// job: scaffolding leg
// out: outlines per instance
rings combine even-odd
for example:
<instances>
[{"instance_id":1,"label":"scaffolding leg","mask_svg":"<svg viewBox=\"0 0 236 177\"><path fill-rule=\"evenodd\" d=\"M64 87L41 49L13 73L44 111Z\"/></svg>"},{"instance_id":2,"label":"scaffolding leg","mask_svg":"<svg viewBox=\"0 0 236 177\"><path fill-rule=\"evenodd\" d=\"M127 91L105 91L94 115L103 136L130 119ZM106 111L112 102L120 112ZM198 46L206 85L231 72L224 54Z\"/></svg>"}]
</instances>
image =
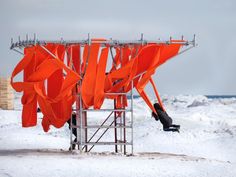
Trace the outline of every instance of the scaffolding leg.
<instances>
[{"instance_id":1,"label":"scaffolding leg","mask_svg":"<svg viewBox=\"0 0 236 177\"><path fill-rule=\"evenodd\" d=\"M80 139L79 144L79 149L81 154L82 152L83 138L83 111L82 113L83 109L82 100L82 96L80 93L79 102L79 109L80 117L79 115L80 119L80 123L79 121L80 125L80 137L76 139ZM81 83L80 85L82 85Z\"/></svg>"},{"instance_id":2,"label":"scaffolding leg","mask_svg":"<svg viewBox=\"0 0 236 177\"><path fill-rule=\"evenodd\" d=\"M70 128L71 126L70 131L70 147L69 149L72 153L73 146L72 133L72 125L71 127L72 123L72 119L70 119ZM76 115L76 117L77 117L77 116Z\"/></svg>"},{"instance_id":3,"label":"scaffolding leg","mask_svg":"<svg viewBox=\"0 0 236 177\"><path fill-rule=\"evenodd\" d=\"M118 143L117 142L117 127L116 129L117 123L117 114L115 110L114 113L114 124L115 128L114 129L114 133L115 143ZM118 153L118 148L117 144L115 144L115 152ZM114 98L114 109L116 109L116 101Z\"/></svg>"},{"instance_id":4,"label":"scaffolding leg","mask_svg":"<svg viewBox=\"0 0 236 177\"><path fill-rule=\"evenodd\" d=\"M84 114L84 124L86 128L87 126L87 112L84 112L83 116ZM84 131L85 135L85 144L86 142L87 143L88 136L86 135L88 135L87 128L84 129L85 133ZM85 152L88 152L88 145L86 144L85 146Z\"/></svg>"},{"instance_id":5,"label":"scaffolding leg","mask_svg":"<svg viewBox=\"0 0 236 177\"><path fill-rule=\"evenodd\" d=\"M76 137L75 141L72 142L76 144L73 146L76 146L77 145L79 149L79 137L78 139L79 135L79 131L80 133L78 126L79 126L80 118L80 113L79 111L80 107L79 102L80 96L78 96L78 90L76 87ZM71 117L71 132L73 132L72 123L73 125L72 119Z\"/></svg>"},{"instance_id":6,"label":"scaffolding leg","mask_svg":"<svg viewBox=\"0 0 236 177\"><path fill-rule=\"evenodd\" d=\"M133 155L133 89L134 85L133 82L134 82L132 79L131 86L131 155Z\"/></svg>"},{"instance_id":7,"label":"scaffolding leg","mask_svg":"<svg viewBox=\"0 0 236 177\"><path fill-rule=\"evenodd\" d=\"M126 116L125 118L126 114L127 113L123 112L123 127L124 125L123 132L123 142L126 143L126 127L125 129L126 123ZM124 155L126 155L126 145L125 143L123 149L124 147Z\"/></svg>"},{"instance_id":8,"label":"scaffolding leg","mask_svg":"<svg viewBox=\"0 0 236 177\"><path fill-rule=\"evenodd\" d=\"M123 137L122 132L123 134L122 130L123 131L121 127L122 125L123 127L123 122L122 118L123 114L122 112L119 116L120 122L119 124L120 128L119 126L120 134L119 141L122 142L123 141ZM123 151L122 144L120 144L120 151L122 154Z\"/></svg>"}]
</instances>

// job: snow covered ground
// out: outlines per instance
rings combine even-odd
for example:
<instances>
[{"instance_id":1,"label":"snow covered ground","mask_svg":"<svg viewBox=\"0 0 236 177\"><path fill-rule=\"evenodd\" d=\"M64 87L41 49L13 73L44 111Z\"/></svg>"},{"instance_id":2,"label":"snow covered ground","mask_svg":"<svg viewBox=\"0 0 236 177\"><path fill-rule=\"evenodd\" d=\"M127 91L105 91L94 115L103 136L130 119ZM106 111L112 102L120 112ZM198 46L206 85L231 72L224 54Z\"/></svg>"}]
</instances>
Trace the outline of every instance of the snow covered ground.
<instances>
[{"instance_id":1,"label":"snow covered ground","mask_svg":"<svg viewBox=\"0 0 236 177\"><path fill-rule=\"evenodd\" d=\"M101 147L93 150L98 153L82 154L76 152L72 153L68 152L70 134L67 125L60 129L51 128L50 133L44 133L41 126L41 120L39 117L38 126L31 128L21 128L21 106L19 103L19 95L16 96L16 110L12 111L0 110L0 177L19 176L83 176L124 176L122 177L135 176L182 177L186 176L197 177L236 177L236 98L214 99L209 99L204 96L181 95L177 96L163 96L164 103L169 114L173 119L175 123L181 125L181 133L163 132L160 123L151 118L151 113L140 97L134 100L135 109L134 118L134 156L126 156L119 154L109 153L100 151L105 151L114 150ZM95 122L99 118L93 117L89 123ZM109 105L107 101L105 107Z\"/></svg>"}]
</instances>

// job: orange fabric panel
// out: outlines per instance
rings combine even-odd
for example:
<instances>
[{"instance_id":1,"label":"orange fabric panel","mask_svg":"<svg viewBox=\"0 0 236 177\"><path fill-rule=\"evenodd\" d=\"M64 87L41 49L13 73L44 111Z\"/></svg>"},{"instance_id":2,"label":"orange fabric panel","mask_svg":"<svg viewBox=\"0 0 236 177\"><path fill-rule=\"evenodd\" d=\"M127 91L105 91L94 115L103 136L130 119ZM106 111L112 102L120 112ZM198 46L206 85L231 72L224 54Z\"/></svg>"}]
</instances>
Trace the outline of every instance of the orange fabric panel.
<instances>
[{"instance_id":1,"label":"orange fabric panel","mask_svg":"<svg viewBox=\"0 0 236 177\"><path fill-rule=\"evenodd\" d=\"M85 45L84 47L83 54L83 60L81 68L82 73L85 73L85 68L87 64L87 61L89 56L90 50L90 46L89 45Z\"/></svg>"},{"instance_id":2,"label":"orange fabric panel","mask_svg":"<svg viewBox=\"0 0 236 177\"><path fill-rule=\"evenodd\" d=\"M73 65L74 68L73 68L76 73L80 74L80 45L74 45L70 47L69 53L72 59Z\"/></svg>"},{"instance_id":3,"label":"orange fabric panel","mask_svg":"<svg viewBox=\"0 0 236 177\"><path fill-rule=\"evenodd\" d=\"M128 80L129 78L129 74L130 74L133 67L135 60L133 59L125 65L125 66L113 71L106 76L105 91L108 92L112 92L120 90L125 84Z\"/></svg>"},{"instance_id":4,"label":"orange fabric panel","mask_svg":"<svg viewBox=\"0 0 236 177\"><path fill-rule=\"evenodd\" d=\"M109 82L109 79L111 84L114 78L116 81L117 79L121 80L121 81L111 87L108 91L113 92L121 91L121 88L124 87L126 92L128 91L129 86L132 79L139 74L149 69L143 76L139 81L136 86L136 88L145 101L151 109L155 111L152 104L151 103L144 91L144 88L149 80L151 75L154 73L154 70L151 68L158 62L160 54L159 46L153 45L149 45L151 46L146 46L142 48L137 56L129 61L126 66L119 68L121 69L116 70L109 74L108 73L107 79ZM117 107L119 108L123 105L120 105L120 99L118 96L116 103L117 103Z\"/></svg>"},{"instance_id":5,"label":"orange fabric panel","mask_svg":"<svg viewBox=\"0 0 236 177\"><path fill-rule=\"evenodd\" d=\"M61 89L64 78L63 80L63 72L61 68L57 70L50 76L48 77L47 84L47 93L49 97L54 98L60 93L60 89ZM56 103L52 103L52 109L54 110L56 118L57 117L62 117L63 115L63 107L62 109L63 104L61 103L63 102L62 100ZM58 57L58 59L62 61L63 62L64 62L64 58L65 48L63 45L58 45L55 51L49 51L51 52ZM57 59L53 59L56 60L58 60Z\"/></svg>"},{"instance_id":6,"label":"orange fabric panel","mask_svg":"<svg viewBox=\"0 0 236 177\"><path fill-rule=\"evenodd\" d=\"M106 75L105 74L106 70L106 66L107 62L109 48L107 47L103 49L102 49L98 65L97 66L97 71L96 82L94 96L94 109L99 109L101 107L105 97L104 90L105 83L105 79Z\"/></svg>"},{"instance_id":7,"label":"orange fabric panel","mask_svg":"<svg viewBox=\"0 0 236 177\"><path fill-rule=\"evenodd\" d=\"M96 81L97 67L97 62L98 54L100 46L100 44L93 44L90 46L90 50L88 63L87 70L85 73L82 84L82 90L81 88L82 94L82 98L85 108L87 108L93 105L94 103L94 93Z\"/></svg>"},{"instance_id":8,"label":"orange fabric panel","mask_svg":"<svg viewBox=\"0 0 236 177\"><path fill-rule=\"evenodd\" d=\"M181 44L172 44L170 45L166 45L162 46L161 54L160 55L160 59L158 63L158 66L162 65L164 63L168 60L177 55L179 50L181 46Z\"/></svg>"},{"instance_id":9,"label":"orange fabric panel","mask_svg":"<svg viewBox=\"0 0 236 177\"><path fill-rule=\"evenodd\" d=\"M145 71L150 67L151 67L157 62L155 58L157 52L159 48L158 46L152 45L150 46L146 46L142 48L137 56L129 61L125 66L113 71L107 75L106 79L106 83L105 90L109 92L119 91L122 87L129 88L126 86L128 86L133 78L139 74L140 74ZM120 81L114 84L115 80L116 81ZM128 91L127 88L126 91Z\"/></svg>"},{"instance_id":10,"label":"orange fabric panel","mask_svg":"<svg viewBox=\"0 0 236 177\"><path fill-rule=\"evenodd\" d=\"M37 106L37 102L35 93L29 90L25 90L23 94L22 101L23 106L22 115L22 126L25 127L35 126L37 123L37 112L36 114ZM28 77L35 71L36 64L35 60L35 56L34 54L27 66L24 67L23 79L25 83L26 82L28 81ZM28 48L27 47L24 51L25 54L29 53L27 52L32 52L32 50Z\"/></svg>"},{"instance_id":11,"label":"orange fabric panel","mask_svg":"<svg viewBox=\"0 0 236 177\"><path fill-rule=\"evenodd\" d=\"M130 54L131 54L131 52L128 46L124 46L122 49L121 58L121 65L124 66L128 63Z\"/></svg>"},{"instance_id":12,"label":"orange fabric panel","mask_svg":"<svg viewBox=\"0 0 236 177\"><path fill-rule=\"evenodd\" d=\"M132 58L136 57L139 52L142 48L143 46L138 45L134 45L131 49L131 58Z\"/></svg>"},{"instance_id":13,"label":"orange fabric panel","mask_svg":"<svg viewBox=\"0 0 236 177\"><path fill-rule=\"evenodd\" d=\"M115 48L116 54L114 57L114 60L112 64L112 68L111 68L110 72L114 70L117 70L115 69L119 66L120 62L120 48L117 47Z\"/></svg>"},{"instance_id":14,"label":"orange fabric panel","mask_svg":"<svg viewBox=\"0 0 236 177\"><path fill-rule=\"evenodd\" d=\"M149 70L159 61L159 55L157 58L157 52L160 52L160 46L156 45L150 45L143 47L143 48L138 55L137 60L138 65L137 67L137 71L136 75L137 75Z\"/></svg>"}]
</instances>

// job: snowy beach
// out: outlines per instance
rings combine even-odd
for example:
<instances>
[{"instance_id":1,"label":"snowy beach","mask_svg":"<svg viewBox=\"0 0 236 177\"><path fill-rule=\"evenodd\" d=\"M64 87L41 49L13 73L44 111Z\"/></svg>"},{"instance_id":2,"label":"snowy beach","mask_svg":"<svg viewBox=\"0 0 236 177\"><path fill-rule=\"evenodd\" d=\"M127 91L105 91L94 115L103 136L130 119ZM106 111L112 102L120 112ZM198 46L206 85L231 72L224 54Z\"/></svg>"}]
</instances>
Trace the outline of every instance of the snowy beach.
<instances>
[{"instance_id":1,"label":"snowy beach","mask_svg":"<svg viewBox=\"0 0 236 177\"><path fill-rule=\"evenodd\" d=\"M194 176L235 177L236 171L236 98L222 98L210 99L204 96L183 95L175 96L162 96L167 111L176 123L181 125L181 133L163 132L160 123L151 118L151 112L141 98L134 99L134 156L128 156L112 153L114 148L108 148L104 146L96 148L89 154L80 154L77 150L72 153L68 151L70 140L70 133L67 125L60 129L56 129L52 127L48 133L44 133L41 124L40 113L38 116L38 126L31 128L21 128L21 108L19 94L15 100L15 111L0 110L0 177L15 176L94 176L172 176L178 177L189 176L196 177ZM90 118L90 122L96 121L98 118ZM110 103L106 101L104 107L108 107Z\"/></svg>"}]
</instances>

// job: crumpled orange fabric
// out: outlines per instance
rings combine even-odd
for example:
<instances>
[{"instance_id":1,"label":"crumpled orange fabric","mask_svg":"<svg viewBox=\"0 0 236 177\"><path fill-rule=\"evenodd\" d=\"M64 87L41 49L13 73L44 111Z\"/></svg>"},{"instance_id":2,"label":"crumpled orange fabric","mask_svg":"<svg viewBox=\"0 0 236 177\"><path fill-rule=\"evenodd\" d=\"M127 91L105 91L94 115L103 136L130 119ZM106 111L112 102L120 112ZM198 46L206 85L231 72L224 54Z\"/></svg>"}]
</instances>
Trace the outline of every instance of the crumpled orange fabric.
<instances>
[{"instance_id":1,"label":"crumpled orange fabric","mask_svg":"<svg viewBox=\"0 0 236 177\"><path fill-rule=\"evenodd\" d=\"M50 124L58 128L62 127L66 121L70 118L71 111L74 98L72 94L72 90L76 84L80 79L79 75L69 68L63 63L63 59L64 47L60 45L47 45L44 47L57 57L55 58L43 50L40 46L31 47L25 49L25 55L18 65L15 68L12 74L11 80L11 84L13 88L17 91L23 91L24 93L22 99L23 108L22 115L22 127L28 127L36 125L37 115L36 116L37 106L37 102L41 109L43 116L42 124L44 131L48 131ZM24 78L23 82L14 82L13 80L16 75L22 71L24 71ZM63 76L62 70L66 71L66 77ZM34 65L31 65L33 61ZM28 68L32 68L31 70Z\"/></svg>"},{"instance_id":2,"label":"crumpled orange fabric","mask_svg":"<svg viewBox=\"0 0 236 177\"><path fill-rule=\"evenodd\" d=\"M92 39L91 45L86 44L83 46L75 44L67 46L59 44L47 44L42 46L38 45L25 48L23 58L16 66L12 73L11 82L13 88L17 91L23 91L22 102L23 106L22 115L22 127L29 127L37 125L37 105L41 108L43 115L42 125L45 131L49 130L50 124L58 128L62 127L71 116L72 106L75 100L75 96L72 92L76 92L82 95L83 107L86 108L93 106L94 109L100 109L105 98L115 99L116 108L125 108L128 104L126 95L107 95L104 93L129 92L131 89L131 83L133 80L133 86L144 100L151 110L155 112L153 105L145 91L146 86L150 81L157 99L163 109L164 108L156 87L152 78L157 68L171 58L178 54L181 44L172 43L168 44L156 44L116 46L114 59L111 68L107 68L108 55L111 48L109 45L101 45L101 41L107 41L104 39ZM23 71L23 82L14 82L14 77ZM171 40L174 42L184 42L181 40ZM81 80L82 85L75 85Z\"/></svg>"}]
</instances>

